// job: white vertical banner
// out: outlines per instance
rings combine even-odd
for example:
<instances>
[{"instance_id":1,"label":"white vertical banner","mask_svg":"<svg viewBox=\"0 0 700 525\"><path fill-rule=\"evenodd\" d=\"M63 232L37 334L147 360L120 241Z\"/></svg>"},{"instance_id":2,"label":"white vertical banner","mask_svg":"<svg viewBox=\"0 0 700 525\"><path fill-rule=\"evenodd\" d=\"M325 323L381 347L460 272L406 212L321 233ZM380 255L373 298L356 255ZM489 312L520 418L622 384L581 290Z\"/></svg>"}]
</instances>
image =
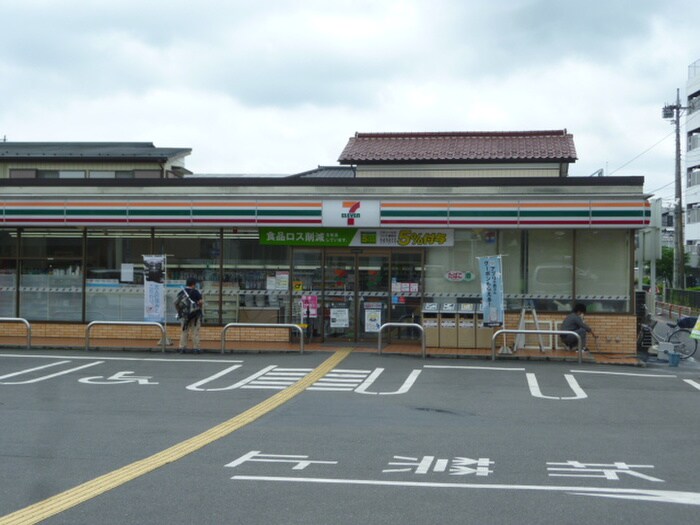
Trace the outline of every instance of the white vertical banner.
<instances>
[{"instance_id":1,"label":"white vertical banner","mask_svg":"<svg viewBox=\"0 0 700 525\"><path fill-rule=\"evenodd\" d=\"M153 322L165 323L166 312L165 295L166 255L143 255L144 267L144 321Z\"/></svg>"},{"instance_id":2,"label":"white vertical banner","mask_svg":"<svg viewBox=\"0 0 700 525\"><path fill-rule=\"evenodd\" d=\"M483 322L484 326L502 326L504 323L504 295L502 273L502 259L500 255L492 256L478 257L478 264L481 276L481 286L482 302Z\"/></svg>"}]
</instances>

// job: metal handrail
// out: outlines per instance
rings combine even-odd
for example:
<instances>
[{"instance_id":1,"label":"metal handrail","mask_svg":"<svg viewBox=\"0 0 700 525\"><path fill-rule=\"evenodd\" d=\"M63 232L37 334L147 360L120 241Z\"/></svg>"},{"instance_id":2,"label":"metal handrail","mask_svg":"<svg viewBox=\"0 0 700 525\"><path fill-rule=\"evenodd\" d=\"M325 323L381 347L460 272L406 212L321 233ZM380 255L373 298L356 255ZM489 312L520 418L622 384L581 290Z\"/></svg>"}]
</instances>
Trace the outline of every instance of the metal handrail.
<instances>
[{"instance_id":1,"label":"metal handrail","mask_svg":"<svg viewBox=\"0 0 700 525\"><path fill-rule=\"evenodd\" d=\"M221 354L225 353L226 333L230 328L237 327L248 327L271 328L287 328L297 330L299 331L300 339L300 354L304 354L304 341L303 330L299 325L286 323L240 323L237 322L233 323L229 323L223 327L221 337ZM230 353L234 353L232 349Z\"/></svg>"},{"instance_id":2,"label":"metal handrail","mask_svg":"<svg viewBox=\"0 0 700 525\"><path fill-rule=\"evenodd\" d=\"M382 355L382 330L387 327L409 327L416 328L420 331L421 335L421 339L422 357L424 360L426 357L426 350L425 333L424 328L419 324L413 323L389 322L381 325L379 329L378 338L378 351L379 355Z\"/></svg>"},{"instance_id":3,"label":"metal handrail","mask_svg":"<svg viewBox=\"0 0 700 525\"><path fill-rule=\"evenodd\" d=\"M0 317L0 322L17 322L25 324L27 331L27 349L31 349L31 342L32 332L31 325L26 319L22 318L4 317Z\"/></svg>"},{"instance_id":4,"label":"metal handrail","mask_svg":"<svg viewBox=\"0 0 700 525\"><path fill-rule=\"evenodd\" d=\"M500 329L493 334L491 344L492 358L495 362L496 356L495 345L495 341L498 335L511 333L512 334L537 334L552 335L556 334L561 335L573 335L577 338L578 354L578 363L582 364L582 345L580 336L577 332L562 330L538 330Z\"/></svg>"},{"instance_id":5,"label":"metal handrail","mask_svg":"<svg viewBox=\"0 0 700 525\"><path fill-rule=\"evenodd\" d=\"M156 326L161 329L162 337L160 342L163 354L165 351L167 341L166 330L162 324L157 322L146 322L148 321L141 322L119 321L92 321L86 326L85 345L85 350L88 351L89 347L90 333L93 327L97 325L119 325L142 326Z\"/></svg>"}]
</instances>

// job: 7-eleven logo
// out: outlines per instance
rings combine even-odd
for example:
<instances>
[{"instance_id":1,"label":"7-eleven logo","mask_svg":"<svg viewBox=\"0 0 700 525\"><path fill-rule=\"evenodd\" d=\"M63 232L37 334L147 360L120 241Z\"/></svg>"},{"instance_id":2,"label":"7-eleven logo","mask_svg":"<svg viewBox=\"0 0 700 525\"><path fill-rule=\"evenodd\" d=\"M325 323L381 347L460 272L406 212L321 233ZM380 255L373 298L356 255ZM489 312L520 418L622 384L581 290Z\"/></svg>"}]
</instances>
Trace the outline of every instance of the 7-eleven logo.
<instances>
[{"instance_id":1,"label":"7-eleven logo","mask_svg":"<svg viewBox=\"0 0 700 525\"><path fill-rule=\"evenodd\" d=\"M361 215L358 211L360 207L360 201L343 201L342 207L348 211L342 212L340 216L344 219L347 219L347 225L351 226L355 224L355 219L360 219Z\"/></svg>"}]
</instances>

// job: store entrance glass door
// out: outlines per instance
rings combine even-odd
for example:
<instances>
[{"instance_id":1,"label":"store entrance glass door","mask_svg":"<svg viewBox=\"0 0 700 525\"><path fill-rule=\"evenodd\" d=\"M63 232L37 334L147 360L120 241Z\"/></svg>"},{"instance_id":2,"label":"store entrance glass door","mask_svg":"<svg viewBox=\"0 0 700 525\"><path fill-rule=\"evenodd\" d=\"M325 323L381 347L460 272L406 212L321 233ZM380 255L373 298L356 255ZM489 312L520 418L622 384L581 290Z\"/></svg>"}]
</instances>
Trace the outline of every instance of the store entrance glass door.
<instances>
[{"instance_id":1,"label":"store entrance glass door","mask_svg":"<svg viewBox=\"0 0 700 525\"><path fill-rule=\"evenodd\" d=\"M359 342L377 341L380 325L388 320L389 276L389 254L385 252L359 251L327 252L325 260L323 305L324 335L326 341Z\"/></svg>"}]
</instances>

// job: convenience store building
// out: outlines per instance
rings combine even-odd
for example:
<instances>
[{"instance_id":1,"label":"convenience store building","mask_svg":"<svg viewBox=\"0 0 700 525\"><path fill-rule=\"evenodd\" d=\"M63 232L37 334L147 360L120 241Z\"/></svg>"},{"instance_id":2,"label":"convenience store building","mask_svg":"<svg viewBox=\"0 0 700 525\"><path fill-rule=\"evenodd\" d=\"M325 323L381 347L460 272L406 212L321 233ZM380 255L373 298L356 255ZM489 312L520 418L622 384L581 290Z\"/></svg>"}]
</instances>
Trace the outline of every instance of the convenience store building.
<instances>
[{"instance_id":1,"label":"convenience store building","mask_svg":"<svg viewBox=\"0 0 700 525\"><path fill-rule=\"evenodd\" d=\"M516 328L523 305L533 305L545 328L555 328L576 301L588 304L589 320L614 352L636 353L633 278L635 230L649 225L649 206L641 177L568 177L569 164L577 160L573 137L565 130L517 132L359 133L349 139L336 167L323 167L287 177L192 177L183 165L189 148L158 148L146 143L0 143L0 294L0 317L23 317L45 332L82 335L86 324L94 320L143 321L144 309L143 255L164 254L167 258L167 289L172 297L190 275L201 280L206 303L203 337L219 341L222 326L230 322L308 323L313 340L328 343L376 343L378 323L400 320L445 325L444 336L429 339L429 349L461 347L465 351L490 345L490 329L480 330L478 256L502 255L507 327ZM171 300L166 300L169 330L177 331ZM16 328L0 324L0 335ZM258 330L254 336L267 341L266 332ZM119 327L120 333L128 338L129 328Z\"/></svg>"}]
</instances>

